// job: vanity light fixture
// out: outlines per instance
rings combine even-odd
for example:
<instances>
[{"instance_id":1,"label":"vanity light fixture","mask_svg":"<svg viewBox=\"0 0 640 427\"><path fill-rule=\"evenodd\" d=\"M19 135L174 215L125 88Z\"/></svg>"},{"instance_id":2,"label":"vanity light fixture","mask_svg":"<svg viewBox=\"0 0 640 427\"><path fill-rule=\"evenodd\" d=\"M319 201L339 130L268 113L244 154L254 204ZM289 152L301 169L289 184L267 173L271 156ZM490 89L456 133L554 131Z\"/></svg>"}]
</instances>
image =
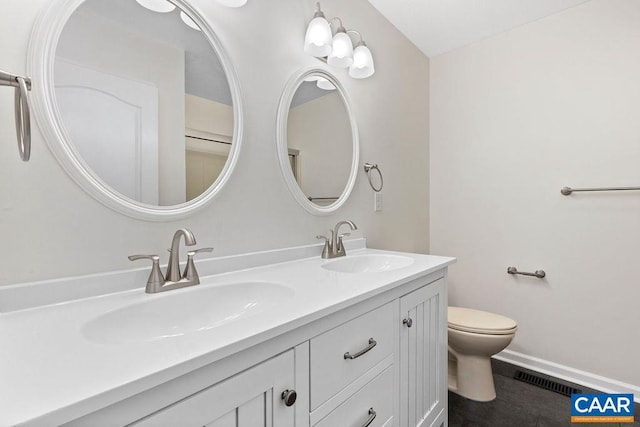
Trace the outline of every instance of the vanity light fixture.
<instances>
[{"instance_id":1,"label":"vanity light fixture","mask_svg":"<svg viewBox=\"0 0 640 427\"><path fill-rule=\"evenodd\" d=\"M188 26L193 29L198 31L202 31L201 30L198 26L193 19L192 19L182 11L180 11L180 17L183 22Z\"/></svg>"},{"instance_id":2,"label":"vanity light fixture","mask_svg":"<svg viewBox=\"0 0 640 427\"><path fill-rule=\"evenodd\" d=\"M225 6L229 7L233 7L235 8L244 6L246 4L247 0L216 0L220 3Z\"/></svg>"},{"instance_id":3,"label":"vanity light fixture","mask_svg":"<svg viewBox=\"0 0 640 427\"><path fill-rule=\"evenodd\" d=\"M302 80L305 82L311 82L309 83L315 82L317 87L321 89L329 91L330 90L335 90L336 88L334 84L332 83L327 79L321 76L317 75L311 75L306 77Z\"/></svg>"},{"instance_id":4,"label":"vanity light fixture","mask_svg":"<svg viewBox=\"0 0 640 427\"><path fill-rule=\"evenodd\" d=\"M336 88L333 83L331 83L328 79L321 77L320 76L317 80L316 86L321 89L329 91L331 90L335 90Z\"/></svg>"},{"instance_id":5,"label":"vanity light fixture","mask_svg":"<svg viewBox=\"0 0 640 427\"><path fill-rule=\"evenodd\" d=\"M176 6L173 4L166 0L136 0L137 3L146 8L152 11L162 13L166 13L170 12L174 10Z\"/></svg>"},{"instance_id":6,"label":"vanity light fixture","mask_svg":"<svg viewBox=\"0 0 640 427\"><path fill-rule=\"evenodd\" d=\"M345 29L341 19L337 17L327 20L318 3L316 11L312 20L308 25L305 37L304 51L312 56L325 59L329 65L342 68L349 67L349 75L353 78L360 79L370 77L375 71L372 54L358 31ZM350 34L356 34L359 39L354 49ZM338 21L339 25L334 35L331 29L331 25L334 21Z\"/></svg>"},{"instance_id":7,"label":"vanity light fixture","mask_svg":"<svg viewBox=\"0 0 640 427\"><path fill-rule=\"evenodd\" d=\"M332 50L327 59L328 64L336 67L345 68L351 66L353 62L353 45L350 38L342 24L341 18L335 18L340 22L332 41Z\"/></svg>"},{"instance_id":8,"label":"vanity light fixture","mask_svg":"<svg viewBox=\"0 0 640 427\"><path fill-rule=\"evenodd\" d=\"M321 11L319 1L313 18L307 28L304 45L304 51L309 54L315 57L326 57L331 53L332 47L332 34L329 22L327 21L323 12Z\"/></svg>"},{"instance_id":9,"label":"vanity light fixture","mask_svg":"<svg viewBox=\"0 0 640 427\"><path fill-rule=\"evenodd\" d=\"M168 13L173 11L177 7L167 0L136 0L136 2L145 8L152 11L160 13ZM184 23L191 28L198 31L201 31L197 24L186 14L182 11L180 11L180 17L183 22Z\"/></svg>"},{"instance_id":10,"label":"vanity light fixture","mask_svg":"<svg viewBox=\"0 0 640 427\"><path fill-rule=\"evenodd\" d=\"M353 61L349 68L349 75L354 78L360 79L369 77L374 74L375 70L372 54L363 40L361 35L357 31L351 30L349 32L355 33L359 36L359 40L353 52Z\"/></svg>"}]
</instances>

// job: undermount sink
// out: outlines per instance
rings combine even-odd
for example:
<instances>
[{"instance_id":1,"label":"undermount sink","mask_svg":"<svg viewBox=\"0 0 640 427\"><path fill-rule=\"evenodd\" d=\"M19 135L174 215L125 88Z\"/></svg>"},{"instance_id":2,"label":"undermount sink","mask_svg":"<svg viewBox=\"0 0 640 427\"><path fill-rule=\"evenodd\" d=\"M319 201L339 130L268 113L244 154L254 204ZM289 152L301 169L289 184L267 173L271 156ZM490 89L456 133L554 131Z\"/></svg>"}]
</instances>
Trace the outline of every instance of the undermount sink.
<instances>
[{"instance_id":1,"label":"undermount sink","mask_svg":"<svg viewBox=\"0 0 640 427\"><path fill-rule=\"evenodd\" d=\"M348 255L342 258L322 264L321 267L331 271L347 273L376 273L394 270L406 267L410 265L414 262L413 258L398 255L376 254L368 254L366 255Z\"/></svg>"},{"instance_id":2,"label":"undermount sink","mask_svg":"<svg viewBox=\"0 0 640 427\"><path fill-rule=\"evenodd\" d=\"M81 331L88 340L100 343L119 344L155 341L209 330L237 319L251 316L292 297L295 292L290 288L276 283L255 281L230 284L217 286L213 285L204 285L145 296L146 300L113 310L97 317L85 324Z\"/></svg>"}]
</instances>

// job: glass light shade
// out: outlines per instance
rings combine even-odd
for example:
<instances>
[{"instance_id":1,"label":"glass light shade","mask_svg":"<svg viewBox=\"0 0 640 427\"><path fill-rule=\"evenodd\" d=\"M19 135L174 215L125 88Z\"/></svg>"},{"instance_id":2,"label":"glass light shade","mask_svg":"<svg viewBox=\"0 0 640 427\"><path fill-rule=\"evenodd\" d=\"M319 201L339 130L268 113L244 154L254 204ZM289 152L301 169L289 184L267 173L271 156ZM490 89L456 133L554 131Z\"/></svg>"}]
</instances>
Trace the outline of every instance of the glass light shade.
<instances>
[{"instance_id":1,"label":"glass light shade","mask_svg":"<svg viewBox=\"0 0 640 427\"><path fill-rule=\"evenodd\" d=\"M349 67L353 62L353 46L350 37L343 31L338 31L333 38L332 51L328 57L327 62L330 65L343 68Z\"/></svg>"},{"instance_id":2,"label":"glass light shade","mask_svg":"<svg viewBox=\"0 0 640 427\"><path fill-rule=\"evenodd\" d=\"M198 31L201 31L197 24L187 15L183 12L181 10L180 15L180 17L185 24L191 28Z\"/></svg>"},{"instance_id":3,"label":"glass light shade","mask_svg":"<svg viewBox=\"0 0 640 427\"><path fill-rule=\"evenodd\" d=\"M241 7L245 5L247 1L248 0L217 0L219 3L225 6L230 7Z\"/></svg>"},{"instance_id":4,"label":"glass light shade","mask_svg":"<svg viewBox=\"0 0 640 427\"><path fill-rule=\"evenodd\" d=\"M309 54L315 57L326 57L331 53L332 47L332 35L329 23L327 21L323 16L315 16L308 26L305 38L304 51Z\"/></svg>"},{"instance_id":5,"label":"glass light shade","mask_svg":"<svg viewBox=\"0 0 640 427\"><path fill-rule=\"evenodd\" d=\"M146 8L155 12L165 13L170 12L174 10L176 6L173 4L166 0L136 0L138 4Z\"/></svg>"},{"instance_id":6,"label":"glass light shade","mask_svg":"<svg viewBox=\"0 0 640 427\"><path fill-rule=\"evenodd\" d=\"M374 74L375 70L372 56L370 51L366 45L362 43L357 46L354 50L353 57L353 63L350 67L349 74L352 78L360 79L369 77Z\"/></svg>"},{"instance_id":7,"label":"glass light shade","mask_svg":"<svg viewBox=\"0 0 640 427\"><path fill-rule=\"evenodd\" d=\"M336 88L332 82L331 82L327 79L322 77L318 77L317 82L317 87L324 90L335 90Z\"/></svg>"}]
</instances>

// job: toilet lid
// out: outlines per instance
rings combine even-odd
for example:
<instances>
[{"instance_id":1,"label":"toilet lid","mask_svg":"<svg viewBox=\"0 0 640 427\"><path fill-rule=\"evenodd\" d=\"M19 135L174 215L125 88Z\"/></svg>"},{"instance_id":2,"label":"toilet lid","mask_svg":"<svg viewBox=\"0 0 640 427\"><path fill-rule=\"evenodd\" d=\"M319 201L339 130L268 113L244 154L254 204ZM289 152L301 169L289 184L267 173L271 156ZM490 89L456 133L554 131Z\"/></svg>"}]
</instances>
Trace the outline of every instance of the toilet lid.
<instances>
[{"instance_id":1,"label":"toilet lid","mask_svg":"<svg viewBox=\"0 0 640 427\"><path fill-rule=\"evenodd\" d=\"M517 328L517 323L513 320L507 317L496 314L478 310L458 307L448 307L448 327L457 330L474 333L491 334L497 335L514 333Z\"/></svg>"}]
</instances>

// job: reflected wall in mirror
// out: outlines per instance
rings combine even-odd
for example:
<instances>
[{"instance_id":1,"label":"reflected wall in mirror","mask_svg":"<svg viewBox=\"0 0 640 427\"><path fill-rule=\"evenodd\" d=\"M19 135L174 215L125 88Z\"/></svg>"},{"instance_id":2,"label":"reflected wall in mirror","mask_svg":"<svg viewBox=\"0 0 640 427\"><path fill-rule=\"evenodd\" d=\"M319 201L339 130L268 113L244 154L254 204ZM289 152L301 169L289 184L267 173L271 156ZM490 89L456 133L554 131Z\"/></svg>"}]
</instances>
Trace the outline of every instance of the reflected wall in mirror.
<instances>
[{"instance_id":1,"label":"reflected wall in mirror","mask_svg":"<svg viewBox=\"0 0 640 427\"><path fill-rule=\"evenodd\" d=\"M44 36L34 32L34 67L46 88L41 93L41 119L51 138L47 138L56 155L77 182L108 205L133 216L151 219L169 219L187 214L210 199L226 180L234 165L240 139L240 110L237 80L229 62L212 30L185 1L163 2L168 6L163 13L149 9L136 0L58 0L40 18L48 29L42 31L59 35L57 45L37 41ZM38 63L38 49L45 60ZM46 73L53 68L53 77Z\"/></svg>"},{"instance_id":2,"label":"reflected wall in mirror","mask_svg":"<svg viewBox=\"0 0 640 427\"><path fill-rule=\"evenodd\" d=\"M282 97L279 111L278 146L282 169L292 194L310 212L319 214L333 212L346 201L354 184L358 159L358 140L357 129L348 98L344 89L334 76L322 70L311 69L294 76L285 89Z\"/></svg>"}]
</instances>

